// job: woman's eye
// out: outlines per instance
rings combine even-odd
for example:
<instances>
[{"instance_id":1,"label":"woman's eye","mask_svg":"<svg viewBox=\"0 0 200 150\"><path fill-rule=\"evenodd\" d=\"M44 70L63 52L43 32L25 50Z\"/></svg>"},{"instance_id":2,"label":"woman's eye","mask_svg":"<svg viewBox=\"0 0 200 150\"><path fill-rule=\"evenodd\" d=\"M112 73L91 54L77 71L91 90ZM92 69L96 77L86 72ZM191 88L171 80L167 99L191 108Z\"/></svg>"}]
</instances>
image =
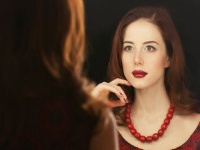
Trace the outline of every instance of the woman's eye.
<instances>
[{"instance_id":1,"label":"woman's eye","mask_svg":"<svg viewBox=\"0 0 200 150\"><path fill-rule=\"evenodd\" d=\"M152 46L148 45L150 46L146 46L145 49L146 50L150 52L152 52L156 50L156 48Z\"/></svg>"},{"instance_id":2,"label":"woman's eye","mask_svg":"<svg viewBox=\"0 0 200 150\"><path fill-rule=\"evenodd\" d=\"M123 49L123 50L128 51L132 50L134 48L131 46L125 46Z\"/></svg>"}]
</instances>

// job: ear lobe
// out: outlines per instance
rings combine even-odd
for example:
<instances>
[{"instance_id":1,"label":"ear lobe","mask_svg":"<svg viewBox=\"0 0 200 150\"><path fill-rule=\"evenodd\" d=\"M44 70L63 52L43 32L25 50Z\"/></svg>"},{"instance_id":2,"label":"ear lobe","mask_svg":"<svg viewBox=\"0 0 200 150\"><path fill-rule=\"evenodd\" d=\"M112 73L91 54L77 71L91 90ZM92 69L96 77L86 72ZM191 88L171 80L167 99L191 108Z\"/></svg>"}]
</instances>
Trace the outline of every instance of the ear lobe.
<instances>
[{"instance_id":1,"label":"ear lobe","mask_svg":"<svg viewBox=\"0 0 200 150\"><path fill-rule=\"evenodd\" d=\"M170 59L168 57L165 63L165 68L171 67L170 66Z\"/></svg>"}]
</instances>

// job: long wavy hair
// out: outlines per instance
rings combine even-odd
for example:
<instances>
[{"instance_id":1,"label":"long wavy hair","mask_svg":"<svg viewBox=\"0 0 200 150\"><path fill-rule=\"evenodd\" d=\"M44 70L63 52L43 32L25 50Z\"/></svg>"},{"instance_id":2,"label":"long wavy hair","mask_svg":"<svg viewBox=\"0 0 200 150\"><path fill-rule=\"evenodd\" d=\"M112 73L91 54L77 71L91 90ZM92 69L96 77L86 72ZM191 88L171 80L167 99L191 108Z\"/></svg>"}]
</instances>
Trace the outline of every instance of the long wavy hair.
<instances>
[{"instance_id":1,"label":"long wavy hair","mask_svg":"<svg viewBox=\"0 0 200 150\"><path fill-rule=\"evenodd\" d=\"M186 77L185 75L187 71L182 45L178 34L174 24L170 15L166 9L162 7L145 6L143 7L138 7L131 10L122 18L117 28L114 36L113 43L110 60L108 66L108 77L110 81L116 78L120 78L125 79L124 73L123 72L121 56L123 45L124 32L125 32L127 26L131 23L139 19L144 18L158 27L161 33L165 43L167 51L167 53L170 58L170 67L166 69L165 74L165 81L164 79L166 89L170 99L177 109L184 110L194 111L198 111L198 105L196 105L197 101L195 100L193 95L186 86ZM134 88L123 87L132 102L134 99ZM116 112L121 112L120 109Z\"/></svg>"},{"instance_id":2,"label":"long wavy hair","mask_svg":"<svg viewBox=\"0 0 200 150\"><path fill-rule=\"evenodd\" d=\"M1 130L0 143L1 143L15 132L19 134L22 129L21 125L28 120L23 119L28 111L25 104L29 103L42 103L42 101L47 101L63 99L64 103L69 109L65 108L63 111L73 110L73 115L78 114L78 116L84 118L90 115L92 124L95 125L106 110L105 105L99 101L96 101L88 94L93 86L84 75L82 70L85 57L85 34L84 11L83 0L9 0L0 2L0 76L0 122ZM32 108L31 106L38 105L34 104L29 106Z\"/></svg>"}]
</instances>

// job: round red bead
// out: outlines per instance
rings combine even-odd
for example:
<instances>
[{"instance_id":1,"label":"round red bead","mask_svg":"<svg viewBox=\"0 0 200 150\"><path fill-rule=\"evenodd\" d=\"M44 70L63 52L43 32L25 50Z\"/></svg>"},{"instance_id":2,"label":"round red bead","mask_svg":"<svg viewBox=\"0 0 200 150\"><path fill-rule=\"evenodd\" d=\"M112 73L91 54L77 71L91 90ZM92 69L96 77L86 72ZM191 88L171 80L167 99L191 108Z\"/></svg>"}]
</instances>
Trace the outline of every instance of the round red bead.
<instances>
[{"instance_id":1,"label":"round red bead","mask_svg":"<svg viewBox=\"0 0 200 150\"><path fill-rule=\"evenodd\" d=\"M167 125L166 124L162 124L161 129L165 130L167 127Z\"/></svg>"},{"instance_id":2,"label":"round red bead","mask_svg":"<svg viewBox=\"0 0 200 150\"><path fill-rule=\"evenodd\" d=\"M127 123L129 124L127 125L129 129L133 129L134 128L132 124L131 123Z\"/></svg>"},{"instance_id":3,"label":"round red bead","mask_svg":"<svg viewBox=\"0 0 200 150\"><path fill-rule=\"evenodd\" d=\"M173 113L174 112L174 108L170 108L168 112Z\"/></svg>"},{"instance_id":4,"label":"round red bead","mask_svg":"<svg viewBox=\"0 0 200 150\"><path fill-rule=\"evenodd\" d=\"M172 113L168 113L167 115L168 116L166 117L171 119L173 116L173 114Z\"/></svg>"},{"instance_id":5,"label":"round red bead","mask_svg":"<svg viewBox=\"0 0 200 150\"><path fill-rule=\"evenodd\" d=\"M132 111L130 109L126 109L126 113L130 113Z\"/></svg>"},{"instance_id":6,"label":"round red bead","mask_svg":"<svg viewBox=\"0 0 200 150\"><path fill-rule=\"evenodd\" d=\"M152 136L148 136L146 139L146 141L150 142L154 139L153 138Z\"/></svg>"},{"instance_id":7,"label":"round red bead","mask_svg":"<svg viewBox=\"0 0 200 150\"><path fill-rule=\"evenodd\" d=\"M130 132L130 133L134 135L136 132L136 130L135 129L131 129Z\"/></svg>"},{"instance_id":8,"label":"round red bead","mask_svg":"<svg viewBox=\"0 0 200 150\"><path fill-rule=\"evenodd\" d=\"M158 132L158 135L161 135L159 136L163 135L164 132L161 128Z\"/></svg>"},{"instance_id":9,"label":"round red bead","mask_svg":"<svg viewBox=\"0 0 200 150\"><path fill-rule=\"evenodd\" d=\"M153 140L157 140L159 137L157 133L156 133L154 134L153 134L152 138L153 136Z\"/></svg>"},{"instance_id":10,"label":"round red bead","mask_svg":"<svg viewBox=\"0 0 200 150\"><path fill-rule=\"evenodd\" d=\"M167 117L164 121L164 123L168 125L170 123L170 119L168 118Z\"/></svg>"},{"instance_id":11,"label":"round red bead","mask_svg":"<svg viewBox=\"0 0 200 150\"><path fill-rule=\"evenodd\" d=\"M141 142L145 142L146 141L146 137L144 136L140 136L140 140Z\"/></svg>"},{"instance_id":12,"label":"round red bead","mask_svg":"<svg viewBox=\"0 0 200 150\"><path fill-rule=\"evenodd\" d=\"M125 114L126 118L130 118L130 113L127 113Z\"/></svg>"},{"instance_id":13,"label":"round red bead","mask_svg":"<svg viewBox=\"0 0 200 150\"><path fill-rule=\"evenodd\" d=\"M137 131L134 135L135 137L139 139L140 137L140 135Z\"/></svg>"},{"instance_id":14,"label":"round red bead","mask_svg":"<svg viewBox=\"0 0 200 150\"><path fill-rule=\"evenodd\" d=\"M131 123L131 122L130 118L127 118L126 121L127 123Z\"/></svg>"}]
</instances>

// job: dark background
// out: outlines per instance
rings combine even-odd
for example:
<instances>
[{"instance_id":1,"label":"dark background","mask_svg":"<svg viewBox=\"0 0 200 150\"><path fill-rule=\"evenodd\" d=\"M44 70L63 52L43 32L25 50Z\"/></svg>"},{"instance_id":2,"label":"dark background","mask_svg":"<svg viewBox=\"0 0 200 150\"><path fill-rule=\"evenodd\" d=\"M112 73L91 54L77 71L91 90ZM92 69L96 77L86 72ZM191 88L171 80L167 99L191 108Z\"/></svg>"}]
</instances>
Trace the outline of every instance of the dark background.
<instances>
[{"instance_id":1,"label":"dark background","mask_svg":"<svg viewBox=\"0 0 200 150\"><path fill-rule=\"evenodd\" d=\"M182 41L183 46L187 65L190 70L191 74L190 79L191 88L200 95L200 60L200 0L137 0L85 0L86 25L87 43L89 51L87 59L86 67L89 77L93 80L98 83L106 80L106 70L109 59L111 48L113 36L118 23L125 13L132 8L137 6L148 5L159 5L167 8L171 15L179 34Z\"/></svg>"}]
</instances>

